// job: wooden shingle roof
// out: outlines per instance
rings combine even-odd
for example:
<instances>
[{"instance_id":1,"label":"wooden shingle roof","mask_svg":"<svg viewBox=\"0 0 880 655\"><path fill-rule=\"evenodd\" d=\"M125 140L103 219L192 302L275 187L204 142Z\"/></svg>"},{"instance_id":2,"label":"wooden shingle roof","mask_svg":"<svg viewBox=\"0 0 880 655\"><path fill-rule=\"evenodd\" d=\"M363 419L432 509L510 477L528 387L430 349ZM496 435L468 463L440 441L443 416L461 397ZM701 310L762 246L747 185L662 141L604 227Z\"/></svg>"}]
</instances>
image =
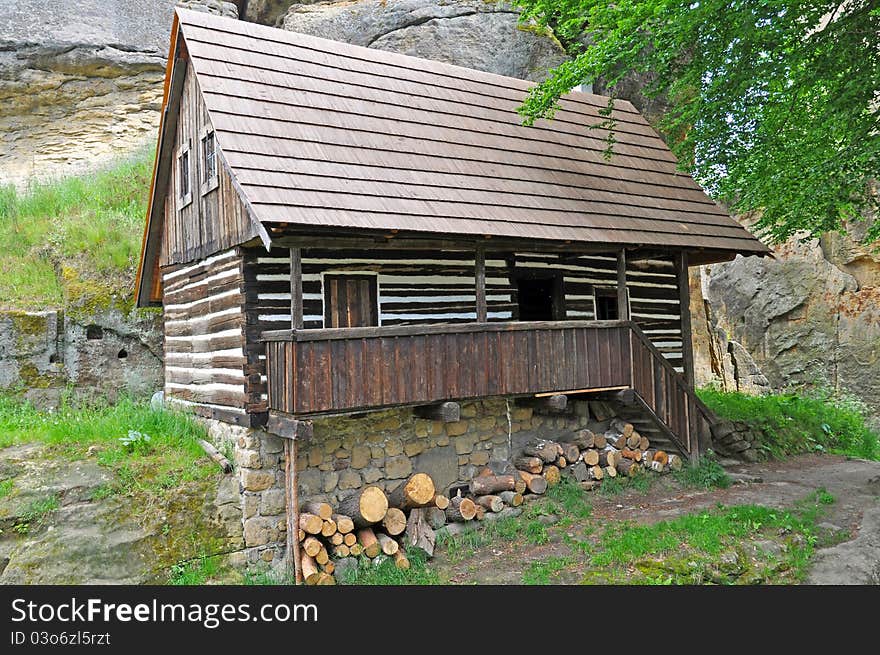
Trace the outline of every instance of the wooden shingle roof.
<instances>
[{"instance_id":1,"label":"wooden shingle roof","mask_svg":"<svg viewBox=\"0 0 880 655\"><path fill-rule=\"evenodd\" d=\"M631 103L617 100L612 117L616 123L614 155L606 160L604 130L589 128L604 119L598 112L608 104L605 97L584 93L567 94L553 120L540 120L532 127L522 126L516 110L534 83L427 60L371 49L193 11L177 9L179 26L223 154L258 221L266 225L284 223L300 226L402 231L431 234L485 235L546 240L645 245L763 254L769 250L734 220L687 175L677 170L674 155Z\"/></svg>"}]
</instances>

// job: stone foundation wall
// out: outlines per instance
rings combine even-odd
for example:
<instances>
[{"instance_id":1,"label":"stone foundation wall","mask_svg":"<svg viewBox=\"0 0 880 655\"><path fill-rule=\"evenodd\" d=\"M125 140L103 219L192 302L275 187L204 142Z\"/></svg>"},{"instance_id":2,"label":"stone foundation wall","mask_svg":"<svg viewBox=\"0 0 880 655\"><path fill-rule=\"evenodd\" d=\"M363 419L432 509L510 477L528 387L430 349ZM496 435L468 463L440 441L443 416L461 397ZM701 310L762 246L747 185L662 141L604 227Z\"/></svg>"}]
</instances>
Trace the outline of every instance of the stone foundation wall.
<instances>
[{"instance_id":1,"label":"stone foundation wall","mask_svg":"<svg viewBox=\"0 0 880 655\"><path fill-rule=\"evenodd\" d=\"M300 500L321 499L335 505L349 491L373 484L389 491L414 472L430 473L439 491L456 482L469 481L478 469L493 460L507 460L518 452L526 441L534 437L557 438L563 433L586 427L605 429L590 419L587 403L581 400L571 403L567 412L559 415L538 415L531 408L517 406L512 399L487 399L461 405L461 421L447 423L417 418L410 407L343 417L329 417L314 420L314 438L300 444L297 463ZM260 429L244 428L217 421L206 421L216 446L232 450L240 497L240 508L225 507L226 514L240 510L244 549L235 555L236 564L251 566L263 563L278 567L282 564L286 529L283 440Z\"/></svg>"}]
</instances>

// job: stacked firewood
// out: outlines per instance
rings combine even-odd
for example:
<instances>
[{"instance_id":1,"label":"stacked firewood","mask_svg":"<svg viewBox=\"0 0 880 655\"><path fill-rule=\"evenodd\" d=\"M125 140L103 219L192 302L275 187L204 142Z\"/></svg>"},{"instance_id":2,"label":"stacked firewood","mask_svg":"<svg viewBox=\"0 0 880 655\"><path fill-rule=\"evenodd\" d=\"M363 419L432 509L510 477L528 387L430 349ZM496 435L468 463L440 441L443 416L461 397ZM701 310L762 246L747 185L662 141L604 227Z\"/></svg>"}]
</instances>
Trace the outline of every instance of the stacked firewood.
<instances>
[{"instance_id":1,"label":"stacked firewood","mask_svg":"<svg viewBox=\"0 0 880 655\"><path fill-rule=\"evenodd\" d=\"M302 573L306 584L334 584L334 573L338 560L349 557L365 556L372 559L382 556L392 558L399 569L407 569L410 565L405 552L408 546L421 547L433 553L433 531L428 545L425 529L429 520L436 524L440 513L444 516L451 503L445 496L436 493L433 479L427 473L416 473L387 495L380 487L368 486L344 497L335 510L329 503L310 501L301 506L299 518L299 535Z\"/></svg>"},{"instance_id":2,"label":"stacked firewood","mask_svg":"<svg viewBox=\"0 0 880 655\"><path fill-rule=\"evenodd\" d=\"M566 470L586 488L594 488L602 479L620 476L632 477L643 471L661 473L681 469L682 461L679 455L652 448L649 439L636 431L633 425L619 419L614 419L605 433L598 433L585 429L560 437L558 441L535 439L525 445L520 456L513 460L514 465L532 493L542 493L546 486L558 483L562 471Z\"/></svg>"}]
</instances>

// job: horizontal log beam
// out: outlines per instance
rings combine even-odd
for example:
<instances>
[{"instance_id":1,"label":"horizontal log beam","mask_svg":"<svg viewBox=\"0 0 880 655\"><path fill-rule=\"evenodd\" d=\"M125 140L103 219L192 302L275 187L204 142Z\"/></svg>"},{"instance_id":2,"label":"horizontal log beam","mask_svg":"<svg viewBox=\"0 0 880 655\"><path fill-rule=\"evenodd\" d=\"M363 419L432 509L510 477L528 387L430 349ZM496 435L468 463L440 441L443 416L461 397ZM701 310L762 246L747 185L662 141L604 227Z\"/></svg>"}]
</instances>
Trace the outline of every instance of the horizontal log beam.
<instances>
[{"instance_id":1,"label":"horizontal log beam","mask_svg":"<svg viewBox=\"0 0 880 655\"><path fill-rule=\"evenodd\" d=\"M460 403L448 401L446 402L418 406L414 407L413 412L417 417L422 418L441 421L445 423L450 423L459 421L461 416Z\"/></svg>"},{"instance_id":2,"label":"horizontal log beam","mask_svg":"<svg viewBox=\"0 0 880 655\"><path fill-rule=\"evenodd\" d=\"M272 411L270 410L266 424L266 430L271 433L286 439L309 440L313 435L313 426L312 422L294 418L285 414Z\"/></svg>"},{"instance_id":3,"label":"horizontal log beam","mask_svg":"<svg viewBox=\"0 0 880 655\"><path fill-rule=\"evenodd\" d=\"M521 398L516 399L515 403L520 406L525 407L531 407L535 413L542 414L558 414L566 411L568 404L568 398L565 394L553 393L554 394Z\"/></svg>"}]
</instances>

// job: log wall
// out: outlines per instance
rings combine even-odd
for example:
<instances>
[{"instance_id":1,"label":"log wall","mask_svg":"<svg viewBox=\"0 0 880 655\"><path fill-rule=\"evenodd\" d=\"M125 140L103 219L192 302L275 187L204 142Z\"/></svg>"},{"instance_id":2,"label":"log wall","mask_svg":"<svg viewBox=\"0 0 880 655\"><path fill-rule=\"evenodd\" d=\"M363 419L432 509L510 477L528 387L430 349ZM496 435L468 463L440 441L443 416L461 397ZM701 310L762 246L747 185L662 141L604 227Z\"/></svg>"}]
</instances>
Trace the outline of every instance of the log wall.
<instances>
[{"instance_id":1,"label":"log wall","mask_svg":"<svg viewBox=\"0 0 880 655\"><path fill-rule=\"evenodd\" d=\"M193 407L198 414L243 425L251 424L247 413L254 410L248 387L251 382L259 380L259 374L252 375L245 352L245 323L242 257L237 250L231 249L192 265L166 268L163 272L164 297L165 371L165 396Z\"/></svg>"}]
</instances>

